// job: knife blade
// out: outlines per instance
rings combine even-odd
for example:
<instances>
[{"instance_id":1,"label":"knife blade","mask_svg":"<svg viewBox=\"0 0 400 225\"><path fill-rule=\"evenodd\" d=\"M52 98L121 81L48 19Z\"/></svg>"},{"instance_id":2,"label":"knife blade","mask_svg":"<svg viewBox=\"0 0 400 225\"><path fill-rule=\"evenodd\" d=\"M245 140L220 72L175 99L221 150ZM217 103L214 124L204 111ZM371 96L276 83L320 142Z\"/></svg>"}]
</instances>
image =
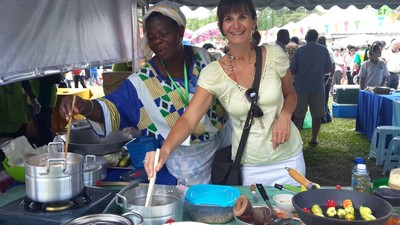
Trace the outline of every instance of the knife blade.
<instances>
[{"instance_id":1,"label":"knife blade","mask_svg":"<svg viewBox=\"0 0 400 225\"><path fill-rule=\"evenodd\" d=\"M259 202L259 198L255 189L255 185L253 184L251 184L250 188L253 199L255 203L258 203Z\"/></svg>"}]
</instances>

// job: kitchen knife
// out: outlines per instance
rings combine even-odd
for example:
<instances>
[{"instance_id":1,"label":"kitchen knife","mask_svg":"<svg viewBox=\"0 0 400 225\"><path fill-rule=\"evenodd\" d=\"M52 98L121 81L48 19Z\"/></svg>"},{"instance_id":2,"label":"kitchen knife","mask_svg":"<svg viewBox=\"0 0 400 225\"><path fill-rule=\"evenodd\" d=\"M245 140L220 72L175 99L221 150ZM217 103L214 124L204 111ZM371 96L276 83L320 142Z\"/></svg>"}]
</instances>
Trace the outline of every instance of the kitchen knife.
<instances>
[{"instance_id":1,"label":"kitchen knife","mask_svg":"<svg viewBox=\"0 0 400 225\"><path fill-rule=\"evenodd\" d=\"M255 203L258 203L259 199L259 198L255 189L255 185L253 183L250 187L251 192L253 199Z\"/></svg>"},{"instance_id":2,"label":"kitchen knife","mask_svg":"<svg viewBox=\"0 0 400 225\"><path fill-rule=\"evenodd\" d=\"M318 185L312 182L307 179L300 173L295 169L287 167L284 168L289 172L289 174L293 179L297 181L302 185L308 190L313 189L318 189Z\"/></svg>"},{"instance_id":3,"label":"kitchen knife","mask_svg":"<svg viewBox=\"0 0 400 225\"><path fill-rule=\"evenodd\" d=\"M263 185L261 184L256 184L258 190L263 199L266 203L269 208L270 208L272 214L275 215L275 213L273 209L273 207L270 202L269 199L269 198L265 190Z\"/></svg>"},{"instance_id":4,"label":"kitchen knife","mask_svg":"<svg viewBox=\"0 0 400 225\"><path fill-rule=\"evenodd\" d=\"M269 198L262 184L256 184L258 190L260 194L266 203L268 207L270 210L272 218L272 222L271 222L268 224L275 225L282 225L289 224L291 219L292 218L286 218L282 219L278 217L274 209L269 200Z\"/></svg>"},{"instance_id":5,"label":"kitchen knife","mask_svg":"<svg viewBox=\"0 0 400 225\"><path fill-rule=\"evenodd\" d=\"M297 187L290 185L287 184L283 185L276 183L275 182L274 187L280 190L284 189L284 190L292 192L296 194L302 191L301 190L299 187Z\"/></svg>"}]
</instances>

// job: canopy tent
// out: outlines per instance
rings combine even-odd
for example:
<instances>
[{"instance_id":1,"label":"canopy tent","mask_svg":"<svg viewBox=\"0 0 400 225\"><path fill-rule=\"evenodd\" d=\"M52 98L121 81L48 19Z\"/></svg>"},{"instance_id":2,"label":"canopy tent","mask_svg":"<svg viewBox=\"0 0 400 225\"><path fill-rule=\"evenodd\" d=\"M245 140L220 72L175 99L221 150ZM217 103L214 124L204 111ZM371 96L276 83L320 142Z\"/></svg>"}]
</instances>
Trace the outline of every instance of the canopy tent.
<instances>
[{"instance_id":1,"label":"canopy tent","mask_svg":"<svg viewBox=\"0 0 400 225\"><path fill-rule=\"evenodd\" d=\"M334 7L327 11L322 15L318 15L314 13L295 23L294 22L290 22L279 28L273 28L267 31L268 37L268 42L275 41L277 30L282 29L287 29L291 36L296 36L303 40L309 29L316 29L321 35L325 35L327 38L335 41L335 45L342 47L351 44L358 46L364 46L378 40L389 40L399 35L400 33L400 22L398 19L399 11L384 7L386 11L385 13L380 13L383 9L378 9L376 10L371 8L359 9L351 6L345 9ZM341 39L350 36L355 36L353 37L342 40ZM345 44L347 40L349 43Z\"/></svg>"},{"instance_id":2,"label":"canopy tent","mask_svg":"<svg viewBox=\"0 0 400 225\"><path fill-rule=\"evenodd\" d=\"M384 0L380 1L372 0L253 0L255 4L258 9L263 9L267 7L274 9L280 9L284 7L287 7L292 10L302 6L308 9L314 9L318 4L327 9L328 9L336 5L342 8L346 8L350 5L354 5L356 7L361 9L370 4L374 8L379 8L384 5L387 5L391 8L396 8L400 5L398 0ZM173 0L179 4L188 6L189 8L194 9L200 7L211 8L215 8L220 0ZM154 4L162 0L138 0L138 6L145 6L148 4Z\"/></svg>"},{"instance_id":3,"label":"canopy tent","mask_svg":"<svg viewBox=\"0 0 400 225\"><path fill-rule=\"evenodd\" d=\"M28 0L2 0L0 11L0 85L65 71L73 69L133 60L133 70L137 69L139 56L138 45L139 30L138 25L138 6L144 8L161 0ZM276 10L285 6L292 9L302 6L310 9L318 5L327 8L337 5L343 8L353 4L360 9L368 5L378 8L385 4L392 8L397 8L400 4L398 0L385 0L381 1L361 0L255 0L257 8L271 7ZM185 5L193 9L199 6L213 8L217 6L219 0L173 0L179 4Z\"/></svg>"}]
</instances>

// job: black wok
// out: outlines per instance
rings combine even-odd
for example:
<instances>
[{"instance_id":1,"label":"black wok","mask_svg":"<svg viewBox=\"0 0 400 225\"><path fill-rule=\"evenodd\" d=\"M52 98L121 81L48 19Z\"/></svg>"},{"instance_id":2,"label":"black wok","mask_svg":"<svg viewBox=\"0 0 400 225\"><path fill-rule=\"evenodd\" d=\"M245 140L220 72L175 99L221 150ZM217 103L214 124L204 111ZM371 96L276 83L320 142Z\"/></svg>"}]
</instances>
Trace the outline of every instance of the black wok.
<instances>
[{"instance_id":1,"label":"black wok","mask_svg":"<svg viewBox=\"0 0 400 225\"><path fill-rule=\"evenodd\" d=\"M325 189L314 189L306 191L297 194L292 198L292 202L301 220L308 225L342 225L340 224L349 225L385 225L392 213L392 206L386 201L380 198L370 194L347 190ZM355 220L349 221L337 217L331 218L326 216L326 202L329 198L337 202L337 208L340 207L343 200L348 199L352 200L355 211ZM359 206L366 206L372 209L372 214L378 219L370 221L366 221L362 219L359 213ZM304 206L309 209L315 204L320 205L324 213L325 217L317 216L303 210Z\"/></svg>"},{"instance_id":2,"label":"black wok","mask_svg":"<svg viewBox=\"0 0 400 225\"><path fill-rule=\"evenodd\" d=\"M128 141L132 140L132 136L128 133L121 131L115 131L103 138L101 138L93 131L91 127L83 129L71 129L69 148L71 152L74 152L83 155L95 155L100 156L112 153L119 152L121 147L123 147Z\"/></svg>"}]
</instances>

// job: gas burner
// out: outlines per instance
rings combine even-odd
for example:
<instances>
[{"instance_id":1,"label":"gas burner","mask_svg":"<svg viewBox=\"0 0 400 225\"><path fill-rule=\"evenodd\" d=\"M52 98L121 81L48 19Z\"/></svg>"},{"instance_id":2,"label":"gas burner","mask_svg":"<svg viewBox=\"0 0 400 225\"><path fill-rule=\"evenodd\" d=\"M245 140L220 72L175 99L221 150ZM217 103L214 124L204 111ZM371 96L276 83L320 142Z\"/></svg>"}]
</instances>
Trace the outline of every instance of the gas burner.
<instances>
[{"instance_id":1,"label":"gas burner","mask_svg":"<svg viewBox=\"0 0 400 225\"><path fill-rule=\"evenodd\" d=\"M53 203L44 203L36 202L26 197L23 200L20 204L22 208L26 210L27 212L36 213L53 212L57 212L69 209L75 209L80 208L87 205L91 202L92 198L92 196L86 191L86 187L84 187L83 191L76 197L70 200L66 201L59 202Z\"/></svg>"},{"instance_id":2,"label":"gas burner","mask_svg":"<svg viewBox=\"0 0 400 225\"><path fill-rule=\"evenodd\" d=\"M8 224L29 225L36 224L57 225L64 224L76 218L87 215L102 213L118 191L116 190L92 187L85 187L86 192L82 192L82 194L76 198L75 198L66 202L73 202L74 205L71 208L60 211L51 211L53 212L44 211L43 203L35 203L24 195L20 195L21 197L2 206L0 204L0 224ZM8 196L6 195L15 196L16 193L25 193L25 186L18 187L18 186L1 195L0 199L4 199L3 195ZM23 206L23 204L29 205L30 203L38 205L39 209L36 209L36 212L28 212Z\"/></svg>"}]
</instances>

